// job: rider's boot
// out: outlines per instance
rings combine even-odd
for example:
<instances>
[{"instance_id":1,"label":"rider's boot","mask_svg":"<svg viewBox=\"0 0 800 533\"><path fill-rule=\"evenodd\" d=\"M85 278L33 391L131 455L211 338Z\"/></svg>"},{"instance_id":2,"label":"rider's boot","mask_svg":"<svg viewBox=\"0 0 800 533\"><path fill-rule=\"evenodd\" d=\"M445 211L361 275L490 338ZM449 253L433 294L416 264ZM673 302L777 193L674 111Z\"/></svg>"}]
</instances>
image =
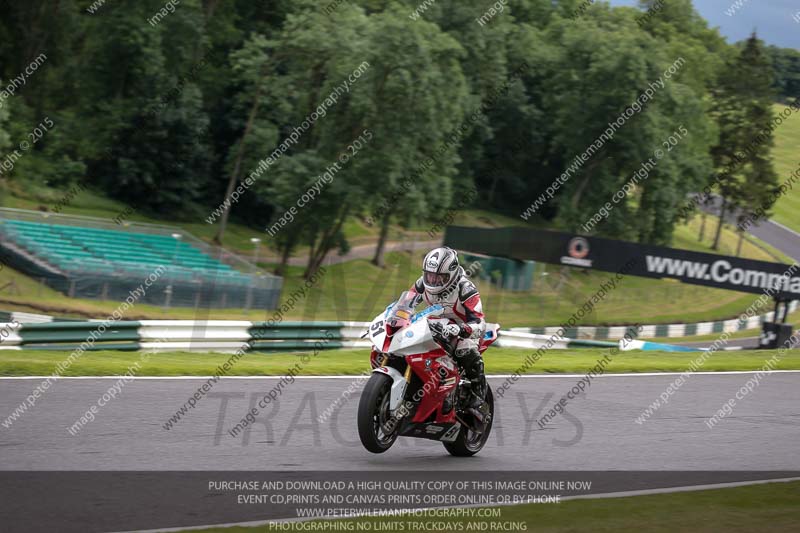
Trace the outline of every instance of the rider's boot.
<instances>
[{"instance_id":1,"label":"rider's boot","mask_svg":"<svg viewBox=\"0 0 800 533\"><path fill-rule=\"evenodd\" d=\"M483 361L478 351L474 349L474 353L461 353L461 360L464 365L464 371L466 378L470 381L472 395L469 401L467 409L476 419L480 427L477 429L483 430L488 422L491 414L489 406L485 399L487 392L487 385L484 370L484 366Z\"/></svg>"}]
</instances>

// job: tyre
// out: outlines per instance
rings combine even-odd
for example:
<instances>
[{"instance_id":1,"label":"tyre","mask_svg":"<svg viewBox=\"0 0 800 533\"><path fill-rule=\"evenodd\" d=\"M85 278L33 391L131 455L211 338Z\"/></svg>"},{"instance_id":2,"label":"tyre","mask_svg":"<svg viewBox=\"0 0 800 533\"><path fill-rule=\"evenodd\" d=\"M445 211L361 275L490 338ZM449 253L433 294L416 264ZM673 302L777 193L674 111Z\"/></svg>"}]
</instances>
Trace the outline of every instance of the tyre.
<instances>
[{"instance_id":1,"label":"tyre","mask_svg":"<svg viewBox=\"0 0 800 533\"><path fill-rule=\"evenodd\" d=\"M461 457L466 457L474 455L480 451L484 446L490 434L492 428L494 417L494 405L493 394L491 388L487 382L487 387L486 400L489 406L490 418L485 431L479 434L471 431L466 427L462 425L458 435L453 443L443 443L444 446L451 455Z\"/></svg>"},{"instance_id":2,"label":"tyre","mask_svg":"<svg viewBox=\"0 0 800 533\"><path fill-rule=\"evenodd\" d=\"M392 379L384 374L373 373L364 388L361 395L358 408L357 420L359 436L364 448L373 453L382 453L388 450L394 443L398 435L398 423L392 423L389 411L389 404Z\"/></svg>"}]
</instances>

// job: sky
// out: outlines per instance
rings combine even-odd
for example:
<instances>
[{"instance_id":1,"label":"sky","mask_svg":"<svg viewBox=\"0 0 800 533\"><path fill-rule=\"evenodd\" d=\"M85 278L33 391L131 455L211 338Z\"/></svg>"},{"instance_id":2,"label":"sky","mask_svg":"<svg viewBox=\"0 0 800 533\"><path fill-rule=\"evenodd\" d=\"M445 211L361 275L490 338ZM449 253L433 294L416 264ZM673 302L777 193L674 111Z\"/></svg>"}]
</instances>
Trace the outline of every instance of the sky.
<instances>
[{"instance_id":1,"label":"sky","mask_svg":"<svg viewBox=\"0 0 800 533\"><path fill-rule=\"evenodd\" d=\"M768 44L800 50L800 0L693 0L696 9L709 23L710 27L719 27L722 34L732 43L747 38L754 29L759 37ZM610 0L611 5L638 5L637 0Z\"/></svg>"}]
</instances>

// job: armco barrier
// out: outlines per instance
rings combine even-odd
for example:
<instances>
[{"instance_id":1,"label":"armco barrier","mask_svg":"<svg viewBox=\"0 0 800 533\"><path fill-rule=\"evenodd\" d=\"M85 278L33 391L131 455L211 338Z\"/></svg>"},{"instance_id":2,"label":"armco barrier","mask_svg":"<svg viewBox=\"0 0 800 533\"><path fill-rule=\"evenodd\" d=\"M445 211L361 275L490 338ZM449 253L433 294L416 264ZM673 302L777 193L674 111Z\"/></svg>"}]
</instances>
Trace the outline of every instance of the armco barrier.
<instances>
[{"instance_id":1,"label":"armco barrier","mask_svg":"<svg viewBox=\"0 0 800 533\"><path fill-rule=\"evenodd\" d=\"M81 346L90 351L106 350L191 351L210 352L232 352L239 351L278 352L346 348L369 348L371 343L361 337L370 323L363 322L289 322L273 325L263 322L236 321L144 320L145 321L16 323L0 324L0 330L7 325L8 333L0 343L0 349L74 350ZM550 336L501 330L497 343L498 346L538 349L548 343ZM563 349L575 347L608 347L617 345L611 342L576 340L560 337L556 339L550 349Z\"/></svg>"},{"instance_id":2,"label":"armco barrier","mask_svg":"<svg viewBox=\"0 0 800 533\"><path fill-rule=\"evenodd\" d=\"M124 349L139 349L136 343L141 343L143 348L154 349L204 351L237 350L242 342L247 342L251 348L261 351L290 350L301 350L328 337L327 347L369 347L369 343L359 338L369 323L361 322L285 322L271 326L264 322L234 321L145 321L138 322L118 322L114 324L118 330L131 323L140 336L127 339L134 344L126 344ZM694 323L642 325L637 337L641 339L658 337L673 338L757 329L765 321L773 321L774 312L769 312L743 321L738 319ZM559 349L570 347L605 347L615 345L615 341L623 337L630 326L578 326L565 328L563 335L552 348ZM497 344L501 346L528 348L537 348L543 345L562 328L556 326L544 327L516 327L502 329ZM26 332L32 330L33 322L77 323L73 320L25 313L0 311L0 321L24 323ZM12 336L0 339L0 349L13 346L40 347L30 342L19 342ZM794 300L789 307L790 312L797 311L800 302ZM57 342L48 342L44 339L46 345L58 350ZM104 343L99 349L118 349ZM85 337L72 337L77 341L83 341ZM33 333L27 338L32 341L35 337ZM51 331L45 325L43 331ZM95 324L99 321L88 321Z\"/></svg>"},{"instance_id":3,"label":"armco barrier","mask_svg":"<svg viewBox=\"0 0 800 533\"><path fill-rule=\"evenodd\" d=\"M48 315L35 314L22 312L18 312L0 311L0 322L7 322L32 323L72 320L70 319L55 318Z\"/></svg>"},{"instance_id":4,"label":"armco barrier","mask_svg":"<svg viewBox=\"0 0 800 533\"><path fill-rule=\"evenodd\" d=\"M753 316L746 320L732 319L721 321L713 321L697 323L661 324L643 325L638 335L639 338L668 338L687 337L727 332L735 332L759 328L763 322L773 320L775 313L771 311L765 314ZM566 328L564 335L571 338L600 340L621 338L629 326L576 326ZM514 332L523 332L550 336L562 328L556 326L549 327L519 327L509 328ZM790 303L789 312L797 311L800 302L796 300ZM758 335L760 331L753 334Z\"/></svg>"}]
</instances>

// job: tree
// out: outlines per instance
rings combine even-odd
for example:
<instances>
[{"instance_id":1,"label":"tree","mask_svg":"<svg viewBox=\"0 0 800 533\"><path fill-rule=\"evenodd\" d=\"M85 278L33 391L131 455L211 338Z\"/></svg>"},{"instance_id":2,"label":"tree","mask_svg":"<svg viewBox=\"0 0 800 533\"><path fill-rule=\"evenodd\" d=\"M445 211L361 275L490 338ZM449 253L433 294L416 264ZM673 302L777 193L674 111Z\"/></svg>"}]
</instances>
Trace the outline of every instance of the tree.
<instances>
[{"instance_id":1,"label":"tree","mask_svg":"<svg viewBox=\"0 0 800 533\"><path fill-rule=\"evenodd\" d=\"M196 25L199 18L199 2L192 0L184 3L155 27L143 22L162 4L151 2L115 5L91 21L81 65L85 78L78 112L86 118L83 135L90 179L120 200L155 212L176 215L191 209L201 201L209 180L208 117L204 109L202 90L197 77L197 65L200 60L203 28Z\"/></svg>"},{"instance_id":2,"label":"tree","mask_svg":"<svg viewBox=\"0 0 800 533\"><path fill-rule=\"evenodd\" d=\"M10 101L0 101L0 154L5 154L7 149L10 145L10 137L7 131L7 122L9 114ZM4 168L0 166L0 200L2 200L2 196L5 192L6 186L6 180L10 173ZM0 160L0 164L2 164L3 160ZM0 80L0 85L2 84L2 80Z\"/></svg>"},{"instance_id":3,"label":"tree","mask_svg":"<svg viewBox=\"0 0 800 533\"><path fill-rule=\"evenodd\" d=\"M723 223L732 206L751 212L758 208L777 186L777 176L769 158L770 150L774 142L770 126L774 99L772 70L763 49L763 45L753 33L737 57L722 74L714 94L713 112L720 129L719 141L711 150L717 172L717 181L722 199L720 217L712 248L718 250Z\"/></svg>"},{"instance_id":4,"label":"tree","mask_svg":"<svg viewBox=\"0 0 800 533\"><path fill-rule=\"evenodd\" d=\"M577 232L627 184L646 162L653 168L635 187L628 186L624 197L614 204L609 216L592 229L598 233L645 242L665 244L671 240L676 210L686 193L698 185L709 168L707 151L712 138L708 129L702 93L683 80L685 59L667 54L660 42L637 26L633 10L615 10L599 5L576 20L554 23L548 30L546 39L554 45L553 58L544 65L547 90L541 104L544 116L549 117L545 127L548 166L529 170L536 178L534 192L539 196L568 168L572 169L549 206L558 226ZM682 127L688 132L677 146L653 165L655 151ZM618 124L609 132L609 123Z\"/></svg>"},{"instance_id":5,"label":"tree","mask_svg":"<svg viewBox=\"0 0 800 533\"><path fill-rule=\"evenodd\" d=\"M790 102L795 98L800 98L800 51L789 48L781 48L774 46L769 46L765 48L765 52L769 58L773 68L774 82L773 87L777 93L780 100L786 102Z\"/></svg>"},{"instance_id":6,"label":"tree","mask_svg":"<svg viewBox=\"0 0 800 533\"><path fill-rule=\"evenodd\" d=\"M465 84L458 60L463 52L456 42L428 21L410 21L398 7L368 15L358 6L342 5L329 16L317 10L290 15L273 45L285 56L272 67L278 88L270 94L271 107L281 114L274 119L286 135L304 121L309 127L273 168L275 179L261 188L259 194L269 198L275 208L272 224L284 219L300 197L334 165L338 165L333 176L311 203L302 207L276 239L283 257L301 241L311 246L305 276L313 276L333 248L345 246L342 229L349 216L375 207L383 191L393 191L429 156L434 162L410 181L411 186L392 202L391 209L381 210L382 237L376 251L375 263L380 263L390 217L399 209L407 219L435 206L447 206L450 199L450 181L457 155L455 149L445 154L433 153L463 114ZM313 121L306 120L326 102L323 112ZM347 146L358 139L360 147L357 153ZM340 155L349 151L347 163L341 163Z\"/></svg>"},{"instance_id":7,"label":"tree","mask_svg":"<svg viewBox=\"0 0 800 533\"><path fill-rule=\"evenodd\" d=\"M11 102L11 98L7 100L0 100L0 153L4 153L5 151L10 145L11 140L7 130L7 123L9 116L9 110ZM0 79L0 86L4 82Z\"/></svg>"},{"instance_id":8,"label":"tree","mask_svg":"<svg viewBox=\"0 0 800 533\"><path fill-rule=\"evenodd\" d=\"M422 20L412 21L396 8L370 16L369 59L371 70L369 78L357 86L358 117L353 123L367 125L375 135L363 155L359 154L358 172L367 189L368 206L377 214L381 229L372 262L378 266L384 266L383 254L390 223L397 214L402 225L414 219L447 207L451 203L459 142L449 146L447 137L462 120L467 102L467 85L460 62L465 53L457 41L430 22Z\"/></svg>"},{"instance_id":9,"label":"tree","mask_svg":"<svg viewBox=\"0 0 800 533\"><path fill-rule=\"evenodd\" d=\"M275 206L285 206L289 214L281 213L283 220L278 219L266 232L274 241L281 257L280 263L275 270L276 275L283 275L292 253L305 237L310 242L316 235L318 229L314 227L319 219L314 216L306 216L302 211L296 216L292 214L292 208L296 208L296 202L306 191L310 177L318 175L325 167L325 162L322 157L310 151L306 151L293 156L288 156L278 161L270 173L269 197ZM318 199L324 204L308 206L316 211L328 211L330 207L323 196Z\"/></svg>"},{"instance_id":10,"label":"tree","mask_svg":"<svg viewBox=\"0 0 800 533\"><path fill-rule=\"evenodd\" d=\"M462 205L463 193L477 185L489 190L488 203L502 207L505 197L502 193L508 185L518 191L527 160L526 156L535 152L535 132L538 126L535 108L528 105L527 97L515 71L535 54L536 45L541 43L524 42L529 28L522 29L515 19L518 14L524 18L535 14L544 15L539 6L531 2L518 2L511 5L485 25L476 24L476 18L486 10L486 4L480 0L468 0L442 8L427 18L436 23L462 46L465 52L460 57L461 68L467 81L466 118L465 130L458 132L457 141L451 149L458 155L457 169L454 178L452 202ZM512 58L508 56L513 48L525 51ZM551 5L542 8L550 12L554 11Z\"/></svg>"},{"instance_id":11,"label":"tree","mask_svg":"<svg viewBox=\"0 0 800 533\"><path fill-rule=\"evenodd\" d=\"M251 133L254 129L262 99L263 90L267 77L269 59L266 50L268 43L265 37L259 34L254 34L248 41L243 49L234 55L234 69L249 87L252 94L246 124L233 154L233 165L222 205L224 206L219 223L219 228L214 238L214 242L221 245L224 235L232 203L228 201L231 197L240 178L242 162L246 152L246 147Z\"/></svg>"},{"instance_id":12,"label":"tree","mask_svg":"<svg viewBox=\"0 0 800 533\"><path fill-rule=\"evenodd\" d=\"M355 6L342 6L330 17L306 3L301 5L302 9L288 15L282 30L269 44L269 53L275 60L269 64L270 75L266 96L269 119L278 128L280 144L284 147L277 162L268 169L275 179L258 181L252 189L271 206L273 217L270 227L294 207L301 196L316 183L329 167L338 161L339 154L367 127L361 121L359 86L370 83L371 70L359 68L369 56L365 41L369 33L369 21L364 11ZM311 277L321 265L328 252L340 242L340 231L352 208L363 203L364 181L356 178L361 160L361 153L343 167L312 202L299 211L290 224L291 231L280 230L279 237L271 236L284 256L303 240L312 246L305 276ZM263 157L273 152L275 144L263 146ZM357 69L360 77L348 80Z\"/></svg>"}]
</instances>

